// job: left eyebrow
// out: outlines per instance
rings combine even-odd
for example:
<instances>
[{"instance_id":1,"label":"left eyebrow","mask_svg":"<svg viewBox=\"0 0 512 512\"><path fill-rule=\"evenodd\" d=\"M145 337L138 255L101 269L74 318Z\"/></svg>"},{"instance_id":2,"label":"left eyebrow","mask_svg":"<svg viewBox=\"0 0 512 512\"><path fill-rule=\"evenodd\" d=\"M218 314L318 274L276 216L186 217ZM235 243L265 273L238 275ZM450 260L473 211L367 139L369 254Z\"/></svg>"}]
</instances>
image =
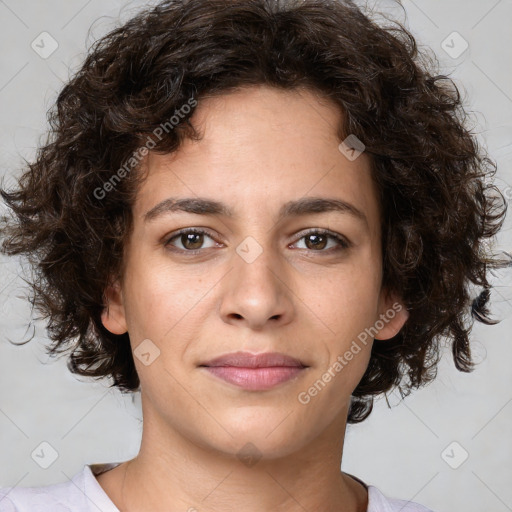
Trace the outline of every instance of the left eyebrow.
<instances>
[{"instance_id":1,"label":"left eyebrow","mask_svg":"<svg viewBox=\"0 0 512 512\"><path fill-rule=\"evenodd\" d=\"M364 213L352 204L340 199L332 198L310 197L305 197L298 200L288 202L283 205L279 212L278 219L280 221L286 217L312 214L316 213L335 212L343 214L347 214L362 222L369 228L369 224L367 218Z\"/></svg>"},{"instance_id":2,"label":"left eyebrow","mask_svg":"<svg viewBox=\"0 0 512 512\"><path fill-rule=\"evenodd\" d=\"M336 212L349 215L362 222L369 228L368 220L364 213L353 205L343 200L334 198L310 197L305 197L300 199L287 202L280 209L278 216L278 222L287 217L294 217L304 215L325 213L328 212ZM150 221L166 213L179 212L183 212L201 215L211 215L224 216L232 218L236 217L232 209L223 203L213 200L205 198L168 198L159 203L143 215L145 222Z\"/></svg>"}]
</instances>

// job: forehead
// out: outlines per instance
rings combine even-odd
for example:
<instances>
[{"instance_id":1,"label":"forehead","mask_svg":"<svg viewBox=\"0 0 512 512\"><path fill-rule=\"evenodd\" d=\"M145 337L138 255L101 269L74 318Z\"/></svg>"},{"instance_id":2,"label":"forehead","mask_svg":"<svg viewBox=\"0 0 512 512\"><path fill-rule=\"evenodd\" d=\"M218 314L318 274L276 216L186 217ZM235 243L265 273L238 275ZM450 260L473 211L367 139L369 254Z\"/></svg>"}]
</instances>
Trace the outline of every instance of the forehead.
<instances>
[{"instance_id":1,"label":"forehead","mask_svg":"<svg viewBox=\"0 0 512 512\"><path fill-rule=\"evenodd\" d=\"M200 100L191 122L202 136L199 141L185 140L176 152L165 155L150 153L145 161L147 178L138 192L135 213L140 219L159 203L169 198L194 197L209 198L225 204L233 215L274 213L282 212L285 203L309 196L344 200L365 213L369 221L378 222L377 190L371 176L369 157L363 153L352 162L339 150L342 113L337 106L314 92L307 90L282 91L260 85L224 95Z\"/></svg>"}]
</instances>

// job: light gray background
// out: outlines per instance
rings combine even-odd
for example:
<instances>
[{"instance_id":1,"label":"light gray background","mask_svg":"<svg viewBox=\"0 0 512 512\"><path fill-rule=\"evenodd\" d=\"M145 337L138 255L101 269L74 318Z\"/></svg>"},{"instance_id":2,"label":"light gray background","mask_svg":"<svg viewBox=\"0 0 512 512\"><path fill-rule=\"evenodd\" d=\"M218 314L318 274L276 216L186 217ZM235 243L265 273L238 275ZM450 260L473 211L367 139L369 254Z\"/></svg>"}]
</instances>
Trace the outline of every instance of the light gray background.
<instances>
[{"instance_id":1,"label":"light gray background","mask_svg":"<svg viewBox=\"0 0 512 512\"><path fill-rule=\"evenodd\" d=\"M489 327L476 323L472 333L474 352L481 363L473 374L458 374L447 352L442 360L437 381L401 402L394 394L389 400L397 405L390 410L381 399L367 422L347 429L343 469L380 488L386 494L420 502L439 512L503 512L512 509L512 463L512 308L510 278L498 273L493 281L500 285L493 297L495 315L504 319L499 325ZM90 383L67 372L64 359L50 360L43 350L44 324L36 323L35 339L23 347L12 346L6 339L18 341L25 336L31 309L23 298L24 289L19 262L0 257L0 451L0 486L31 486L67 481L87 463L123 461L137 454L141 431L140 397L123 396L100 383ZM0 152L1 174L12 175L22 166L21 157L32 158L46 128L46 113L70 72L77 69L89 44L115 26L120 14L123 21L148 2L109 0L45 0L0 0L1 43L0 68ZM410 27L421 45L431 47L438 56L444 73L449 73L462 88L478 135L500 167L496 181L511 203L512 195L512 57L512 0L414 0L403 0L404 11L390 10ZM450 57L440 45L455 30L470 44L467 50L457 58ZM56 51L44 60L30 46L45 30L59 43ZM41 442L48 442L59 455L47 469L41 468L30 454L41 452ZM499 249L512 250L511 213L497 243ZM461 41L451 38L447 42L457 50ZM388 9L390 2L380 2L376 8ZM42 445L46 455L52 450Z\"/></svg>"}]
</instances>

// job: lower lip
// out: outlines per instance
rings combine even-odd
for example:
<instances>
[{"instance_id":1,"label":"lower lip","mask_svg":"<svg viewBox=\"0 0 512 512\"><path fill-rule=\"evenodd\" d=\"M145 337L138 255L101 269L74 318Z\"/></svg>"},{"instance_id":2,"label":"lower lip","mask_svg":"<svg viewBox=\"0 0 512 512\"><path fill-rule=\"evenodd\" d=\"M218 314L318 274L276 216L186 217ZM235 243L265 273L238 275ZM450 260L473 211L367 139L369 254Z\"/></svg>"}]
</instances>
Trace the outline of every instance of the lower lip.
<instances>
[{"instance_id":1,"label":"lower lip","mask_svg":"<svg viewBox=\"0 0 512 512\"><path fill-rule=\"evenodd\" d=\"M297 376L306 367L271 367L255 368L233 367L226 366L222 367L204 367L212 374L228 382L248 390L266 390L291 379Z\"/></svg>"}]
</instances>

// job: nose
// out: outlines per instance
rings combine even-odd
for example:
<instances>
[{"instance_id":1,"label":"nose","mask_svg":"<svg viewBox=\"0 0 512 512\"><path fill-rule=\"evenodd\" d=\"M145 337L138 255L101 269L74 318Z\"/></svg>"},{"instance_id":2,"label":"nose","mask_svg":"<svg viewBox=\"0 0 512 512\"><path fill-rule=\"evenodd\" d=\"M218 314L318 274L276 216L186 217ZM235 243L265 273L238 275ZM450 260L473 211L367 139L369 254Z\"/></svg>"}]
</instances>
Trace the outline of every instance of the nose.
<instances>
[{"instance_id":1,"label":"nose","mask_svg":"<svg viewBox=\"0 0 512 512\"><path fill-rule=\"evenodd\" d=\"M294 314L294 306L293 293L289 285L290 266L284 261L280 260L270 247L264 247L254 241L249 246L249 251L244 252L244 246L240 247L238 252L233 252L232 269L222 282L222 291L220 313L224 322L234 325L245 326L253 330L262 330L269 326L274 327L284 325L290 322ZM255 258L253 253L251 258L245 256L256 249L258 254Z\"/></svg>"}]
</instances>

